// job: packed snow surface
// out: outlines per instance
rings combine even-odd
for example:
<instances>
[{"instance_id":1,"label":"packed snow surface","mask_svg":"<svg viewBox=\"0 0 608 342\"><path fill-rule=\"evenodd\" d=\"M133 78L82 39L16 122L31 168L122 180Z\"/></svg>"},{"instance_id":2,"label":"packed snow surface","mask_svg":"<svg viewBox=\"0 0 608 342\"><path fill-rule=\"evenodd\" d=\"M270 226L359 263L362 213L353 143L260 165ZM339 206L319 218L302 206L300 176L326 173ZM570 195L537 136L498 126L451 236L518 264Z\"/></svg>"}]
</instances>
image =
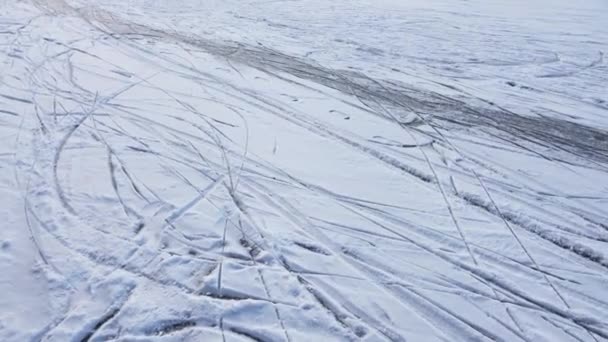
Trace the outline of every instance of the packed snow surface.
<instances>
[{"instance_id":1,"label":"packed snow surface","mask_svg":"<svg viewBox=\"0 0 608 342\"><path fill-rule=\"evenodd\" d=\"M0 341L569 341L608 341L608 60L608 3L604 0L411 0L2 0L0 12Z\"/></svg>"}]
</instances>

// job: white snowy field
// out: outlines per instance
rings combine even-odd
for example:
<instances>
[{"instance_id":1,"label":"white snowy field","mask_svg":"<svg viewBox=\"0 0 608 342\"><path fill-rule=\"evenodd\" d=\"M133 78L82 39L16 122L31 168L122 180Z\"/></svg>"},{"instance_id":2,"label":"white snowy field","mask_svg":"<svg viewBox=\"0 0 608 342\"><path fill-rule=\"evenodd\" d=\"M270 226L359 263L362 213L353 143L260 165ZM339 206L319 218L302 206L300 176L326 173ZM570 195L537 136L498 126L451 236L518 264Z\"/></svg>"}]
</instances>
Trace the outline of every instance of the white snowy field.
<instances>
[{"instance_id":1,"label":"white snowy field","mask_svg":"<svg viewBox=\"0 0 608 342\"><path fill-rule=\"evenodd\" d=\"M604 0L411 0L0 0L0 341L608 341L608 56L608 3Z\"/></svg>"}]
</instances>

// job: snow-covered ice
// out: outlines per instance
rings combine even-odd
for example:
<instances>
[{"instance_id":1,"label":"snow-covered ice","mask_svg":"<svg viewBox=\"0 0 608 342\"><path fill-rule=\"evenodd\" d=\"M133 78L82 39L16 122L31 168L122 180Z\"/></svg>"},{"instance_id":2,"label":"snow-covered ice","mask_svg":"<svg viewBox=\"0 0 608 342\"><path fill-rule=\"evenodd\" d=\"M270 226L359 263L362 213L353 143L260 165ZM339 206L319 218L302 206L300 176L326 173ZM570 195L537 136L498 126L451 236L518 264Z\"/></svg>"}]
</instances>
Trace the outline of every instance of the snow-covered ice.
<instances>
[{"instance_id":1,"label":"snow-covered ice","mask_svg":"<svg viewBox=\"0 0 608 342\"><path fill-rule=\"evenodd\" d=\"M608 3L603 0L570 1L564 0L335 0L1 0L0 11L0 341L548 341L608 341L608 61Z\"/></svg>"}]
</instances>

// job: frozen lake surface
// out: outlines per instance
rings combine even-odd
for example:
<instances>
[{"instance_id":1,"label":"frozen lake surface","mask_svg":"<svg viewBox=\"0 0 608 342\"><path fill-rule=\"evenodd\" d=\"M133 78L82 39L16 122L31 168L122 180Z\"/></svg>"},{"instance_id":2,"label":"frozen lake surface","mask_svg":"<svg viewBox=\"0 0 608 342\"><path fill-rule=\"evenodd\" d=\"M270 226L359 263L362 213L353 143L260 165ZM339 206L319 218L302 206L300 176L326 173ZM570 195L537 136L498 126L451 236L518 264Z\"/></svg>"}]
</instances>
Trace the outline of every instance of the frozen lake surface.
<instances>
[{"instance_id":1,"label":"frozen lake surface","mask_svg":"<svg viewBox=\"0 0 608 342\"><path fill-rule=\"evenodd\" d=\"M544 341L608 341L608 56L608 3L603 0L467 0L291 0L16 0L0 2L0 341Z\"/></svg>"}]
</instances>

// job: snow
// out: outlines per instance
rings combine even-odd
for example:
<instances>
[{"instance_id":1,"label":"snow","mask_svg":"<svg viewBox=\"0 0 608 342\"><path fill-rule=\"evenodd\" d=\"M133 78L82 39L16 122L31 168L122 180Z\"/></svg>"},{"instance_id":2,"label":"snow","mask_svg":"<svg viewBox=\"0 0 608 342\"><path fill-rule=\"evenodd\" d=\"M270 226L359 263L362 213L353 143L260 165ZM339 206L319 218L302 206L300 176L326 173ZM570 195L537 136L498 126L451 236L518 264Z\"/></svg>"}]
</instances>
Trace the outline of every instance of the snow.
<instances>
[{"instance_id":1,"label":"snow","mask_svg":"<svg viewBox=\"0 0 608 342\"><path fill-rule=\"evenodd\" d=\"M29 0L3 2L0 8L0 253L0 341L486 341L608 341L608 66L604 55L608 48L605 1L441 0L434 1L358 0L350 1L158 0Z\"/></svg>"}]
</instances>

